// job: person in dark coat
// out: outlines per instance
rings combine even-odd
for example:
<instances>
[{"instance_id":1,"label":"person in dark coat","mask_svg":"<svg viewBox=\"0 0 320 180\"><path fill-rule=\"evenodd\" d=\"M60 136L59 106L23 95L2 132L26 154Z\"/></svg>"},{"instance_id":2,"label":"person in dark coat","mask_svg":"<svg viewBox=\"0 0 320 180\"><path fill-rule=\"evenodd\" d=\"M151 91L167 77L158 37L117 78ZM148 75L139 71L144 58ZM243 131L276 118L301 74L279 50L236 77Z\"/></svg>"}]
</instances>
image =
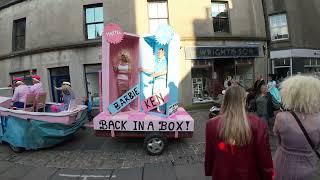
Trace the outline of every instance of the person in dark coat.
<instances>
[{"instance_id":1,"label":"person in dark coat","mask_svg":"<svg viewBox=\"0 0 320 180\"><path fill-rule=\"evenodd\" d=\"M226 90L226 91L221 110L221 115L208 121L206 125L206 138L205 161L205 176L212 176L212 180L272 180L273 174L273 164L271 154L267 125L258 117L254 115L250 115L246 113L245 106L246 93L242 87L238 86L232 86Z\"/></svg>"}]
</instances>

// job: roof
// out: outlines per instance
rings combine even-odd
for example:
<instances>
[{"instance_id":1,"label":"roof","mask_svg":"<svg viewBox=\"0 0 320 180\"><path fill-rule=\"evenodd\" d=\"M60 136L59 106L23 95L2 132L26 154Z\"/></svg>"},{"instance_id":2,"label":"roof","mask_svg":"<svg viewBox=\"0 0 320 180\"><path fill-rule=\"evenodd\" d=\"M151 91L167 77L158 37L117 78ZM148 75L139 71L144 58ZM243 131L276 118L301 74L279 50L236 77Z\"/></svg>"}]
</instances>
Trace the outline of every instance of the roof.
<instances>
[{"instance_id":1,"label":"roof","mask_svg":"<svg viewBox=\"0 0 320 180\"><path fill-rule=\"evenodd\" d=\"M9 7L15 4L25 1L26 0L0 0L0 10L4 9L5 8Z\"/></svg>"}]
</instances>

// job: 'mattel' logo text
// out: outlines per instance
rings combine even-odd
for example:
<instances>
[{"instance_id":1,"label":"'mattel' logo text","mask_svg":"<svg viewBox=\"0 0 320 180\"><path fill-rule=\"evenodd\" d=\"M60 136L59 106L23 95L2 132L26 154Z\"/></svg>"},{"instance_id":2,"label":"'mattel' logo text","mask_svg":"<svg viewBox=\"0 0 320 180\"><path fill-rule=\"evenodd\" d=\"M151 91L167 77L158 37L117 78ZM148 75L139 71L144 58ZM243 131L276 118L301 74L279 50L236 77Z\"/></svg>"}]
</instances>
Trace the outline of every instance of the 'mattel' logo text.
<instances>
[{"instance_id":1,"label":"'mattel' logo text","mask_svg":"<svg viewBox=\"0 0 320 180\"><path fill-rule=\"evenodd\" d=\"M104 28L104 36L109 43L116 44L120 43L123 39L124 35L124 33L122 29L118 24L112 23L108 23Z\"/></svg>"},{"instance_id":2,"label":"'mattel' logo text","mask_svg":"<svg viewBox=\"0 0 320 180\"><path fill-rule=\"evenodd\" d=\"M120 35L122 33L118 30L113 30L115 31L107 32L106 33L107 38L108 37L116 35Z\"/></svg>"}]
</instances>

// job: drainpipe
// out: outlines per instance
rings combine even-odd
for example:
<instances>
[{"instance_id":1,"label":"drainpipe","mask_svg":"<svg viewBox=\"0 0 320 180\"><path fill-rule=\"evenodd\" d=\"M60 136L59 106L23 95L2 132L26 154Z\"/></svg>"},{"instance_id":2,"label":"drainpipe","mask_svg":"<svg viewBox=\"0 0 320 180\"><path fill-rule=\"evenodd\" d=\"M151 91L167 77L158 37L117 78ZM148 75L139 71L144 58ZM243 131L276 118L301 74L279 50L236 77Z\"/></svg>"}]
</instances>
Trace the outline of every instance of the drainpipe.
<instances>
[{"instance_id":1,"label":"drainpipe","mask_svg":"<svg viewBox=\"0 0 320 180\"><path fill-rule=\"evenodd\" d=\"M261 0L262 4L264 17L265 25L266 35L267 43L266 48L264 44L264 54L266 50L267 52L267 61L266 65L267 69L267 77L269 73L269 69L270 63L269 65L270 57L270 36L271 32L270 34L269 22L269 18L267 9L266 0Z\"/></svg>"}]
</instances>

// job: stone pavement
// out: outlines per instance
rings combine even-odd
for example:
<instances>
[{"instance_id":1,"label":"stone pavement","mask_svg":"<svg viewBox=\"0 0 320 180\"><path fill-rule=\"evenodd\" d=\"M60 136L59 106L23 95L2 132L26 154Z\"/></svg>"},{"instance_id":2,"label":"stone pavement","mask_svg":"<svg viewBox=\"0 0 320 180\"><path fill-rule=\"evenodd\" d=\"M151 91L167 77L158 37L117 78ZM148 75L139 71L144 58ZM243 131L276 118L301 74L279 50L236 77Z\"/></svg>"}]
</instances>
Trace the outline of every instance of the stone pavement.
<instances>
[{"instance_id":1,"label":"stone pavement","mask_svg":"<svg viewBox=\"0 0 320 180\"><path fill-rule=\"evenodd\" d=\"M196 121L194 137L191 139L186 139L170 141L167 150L161 156L150 156L145 153L143 149L143 139L116 139L101 137L95 137L90 129L80 130L71 141L62 144L52 148L35 151L27 151L19 154L13 153L6 144L0 145L0 180L38 180L46 179L55 180L68 180L77 179L81 180L118 179L134 180L136 179L151 180L164 179L169 180L173 179L190 180L200 180L211 179L204 176L203 164L204 156L205 124L208 119L208 111L195 111L190 113ZM271 147L274 153L276 146L275 137L271 137Z\"/></svg>"}]
</instances>

